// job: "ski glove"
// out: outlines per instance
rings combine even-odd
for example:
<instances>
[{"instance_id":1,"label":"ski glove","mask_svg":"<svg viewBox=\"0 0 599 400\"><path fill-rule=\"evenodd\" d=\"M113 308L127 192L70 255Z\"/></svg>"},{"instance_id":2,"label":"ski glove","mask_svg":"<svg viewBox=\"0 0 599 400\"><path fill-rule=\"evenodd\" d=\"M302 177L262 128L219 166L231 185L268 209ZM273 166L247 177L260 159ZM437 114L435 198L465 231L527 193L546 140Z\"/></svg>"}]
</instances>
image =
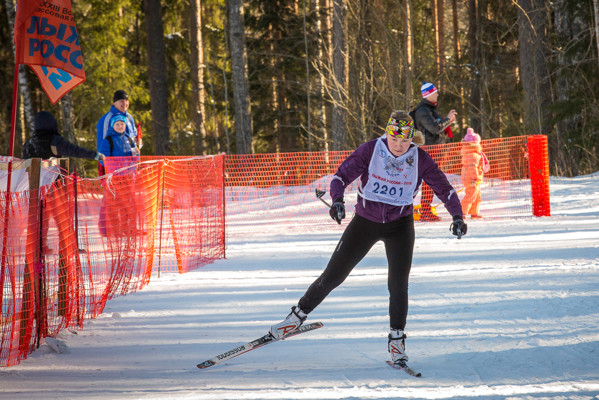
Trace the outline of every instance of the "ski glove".
<instances>
[{"instance_id":1,"label":"ski glove","mask_svg":"<svg viewBox=\"0 0 599 400\"><path fill-rule=\"evenodd\" d=\"M334 220L339 224L341 224L341 222L345 217L345 208L344 203L342 199L339 199L334 202L329 211L330 216Z\"/></svg>"},{"instance_id":2,"label":"ski glove","mask_svg":"<svg viewBox=\"0 0 599 400\"><path fill-rule=\"evenodd\" d=\"M457 215L456 215L454 216L453 217L453 221L451 225L450 226L450 231L459 238L460 240L461 236L466 235L467 231L467 224L465 224L461 216Z\"/></svg>"}]
</instances>

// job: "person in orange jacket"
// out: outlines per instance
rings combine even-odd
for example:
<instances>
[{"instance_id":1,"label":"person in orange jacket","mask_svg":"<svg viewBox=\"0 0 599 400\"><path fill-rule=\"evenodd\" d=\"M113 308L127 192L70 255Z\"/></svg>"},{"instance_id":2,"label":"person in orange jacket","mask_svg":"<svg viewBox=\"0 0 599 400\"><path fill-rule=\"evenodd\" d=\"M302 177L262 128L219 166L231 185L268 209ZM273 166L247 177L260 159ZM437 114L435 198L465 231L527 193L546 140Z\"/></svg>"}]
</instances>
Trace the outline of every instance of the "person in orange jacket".
<instances>
[{"instance_id":1,"label":"person in orange jacket","mask_svg":"<svg viewBox=\"0 0 599 400\"><path fill-rule=\"evenodd\" d=\"M465 190L465 195L461 202L464 219L469 213L472 219L482 218L479 212L479 207L481 200L481 187L484 172L488 172L490 168L489 162L482 150L480 135L474 132L473 128L468 128L461 147L461 160L462 164L461 177Z\"/></svg>"}]
</instances>

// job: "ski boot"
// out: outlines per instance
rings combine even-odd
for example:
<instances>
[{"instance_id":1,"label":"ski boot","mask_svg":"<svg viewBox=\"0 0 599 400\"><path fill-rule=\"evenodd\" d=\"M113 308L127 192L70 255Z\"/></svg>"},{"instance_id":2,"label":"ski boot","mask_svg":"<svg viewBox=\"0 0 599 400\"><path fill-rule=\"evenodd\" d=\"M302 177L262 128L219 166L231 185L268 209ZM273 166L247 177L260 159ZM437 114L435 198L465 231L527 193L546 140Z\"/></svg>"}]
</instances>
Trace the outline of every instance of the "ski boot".
<instances>
[{"instance_id":1,"label":"ski boot","mask_svg":"<svg viewBox=\"0 0 599 400\"><path fill-rule=\"evenodd\" d=\"M286 335L299 328L306 319L308 315L302 311L298 306L293 306L291 313L287 316L285 320L278 324L272 325L269 332L271 336L277 340L282 339Z\"/></svg>"},{"instance_id":2,"label":"ski boot","mask_svg":"<svg viewBox=\"0 0 599 400\"><path fill-rule=\"evenodd\" d=\"M388 351L390 352L393 363L403 362L407 362L409 358L405 351L405 340L406 336L402 330L392 328L388 336Z\"/></svg>"}]
</instances>

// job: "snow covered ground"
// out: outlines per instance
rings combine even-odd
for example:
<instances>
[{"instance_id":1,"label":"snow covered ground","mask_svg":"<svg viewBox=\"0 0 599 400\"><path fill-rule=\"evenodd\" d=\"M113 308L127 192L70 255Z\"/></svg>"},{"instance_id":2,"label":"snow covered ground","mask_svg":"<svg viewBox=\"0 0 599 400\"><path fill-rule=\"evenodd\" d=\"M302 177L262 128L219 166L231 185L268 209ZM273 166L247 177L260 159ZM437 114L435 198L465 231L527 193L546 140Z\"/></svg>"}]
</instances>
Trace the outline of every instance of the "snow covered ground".
<instances>
[{"instance_id":1,"label":"snow covered ground","mask_svg":"<svg viewBox=\"0 0 599 400\"><path fill-rule=\"evenodd\" d=\"M110 301L101 317L86 322L83 331L61 333L57 341L42 346L18 366L0 369L0 399L451 399L599 399L599 173L574 179L551 178L552 217L496 221L469 221L469 234L460 241L450 236L447 222L434 224L418 223L414 263L411 277L407 348L412 367L424 375L417 379L386 366L388 319L387 313L386 264L383 246L378 244L346 280L308 318L325 323L323 328L249 353L207 370L196 369L195 364L264 334L271 323L279 322L323 269L339 237L339 230L301 235L284 233L261 235L251 232L228 243L227 259L185 275L163 274L141 292Z\"/></svg>"}]
</instances>

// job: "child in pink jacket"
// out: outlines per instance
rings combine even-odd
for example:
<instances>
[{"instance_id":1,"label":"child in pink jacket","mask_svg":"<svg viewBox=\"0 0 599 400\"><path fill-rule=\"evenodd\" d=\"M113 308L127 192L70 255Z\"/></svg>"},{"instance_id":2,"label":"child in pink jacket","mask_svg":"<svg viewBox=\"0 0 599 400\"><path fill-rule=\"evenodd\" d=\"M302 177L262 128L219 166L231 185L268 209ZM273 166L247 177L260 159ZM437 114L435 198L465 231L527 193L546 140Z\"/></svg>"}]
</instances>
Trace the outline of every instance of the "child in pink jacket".
<instances>
[{"instance_id":1,"label":"child in pink jacket","mask_svg":"<svg viewBox=\"0 0 599 400\"><path fill-rule=\"evenodd\" d=\"M461 150L462 166L461 177L465 190L465 196L461 202L464 218L469 213L472 219L479 218L483 218L479 213L479 207L481 199L481 191L480 186L483 180L483 173L488 172L490 168L488 160L482 151L481 138L472 128L468 128L467 133L463 140Z\"/></svg>"}]
</instances>

